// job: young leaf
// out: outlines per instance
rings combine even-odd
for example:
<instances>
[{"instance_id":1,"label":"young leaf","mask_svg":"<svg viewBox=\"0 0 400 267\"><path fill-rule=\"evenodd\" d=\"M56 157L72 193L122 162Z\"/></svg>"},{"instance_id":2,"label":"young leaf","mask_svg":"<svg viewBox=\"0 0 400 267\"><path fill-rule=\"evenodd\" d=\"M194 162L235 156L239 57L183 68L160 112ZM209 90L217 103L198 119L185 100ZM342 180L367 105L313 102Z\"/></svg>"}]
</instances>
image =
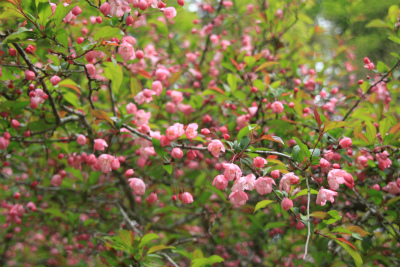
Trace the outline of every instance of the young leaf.
<instances>
[{"instance_id":1,"label":"young leaf","mask_svg":"<svg viewBox=\"0 0 400 267\"><path fill-rule=\"evenodd\" d=\"M253 214L258 210L262 208L264 208L271 203L275 202L271 200L264 200L262 201L261 201L257 203L255 208Z\"/></svg>"}]
</instances>

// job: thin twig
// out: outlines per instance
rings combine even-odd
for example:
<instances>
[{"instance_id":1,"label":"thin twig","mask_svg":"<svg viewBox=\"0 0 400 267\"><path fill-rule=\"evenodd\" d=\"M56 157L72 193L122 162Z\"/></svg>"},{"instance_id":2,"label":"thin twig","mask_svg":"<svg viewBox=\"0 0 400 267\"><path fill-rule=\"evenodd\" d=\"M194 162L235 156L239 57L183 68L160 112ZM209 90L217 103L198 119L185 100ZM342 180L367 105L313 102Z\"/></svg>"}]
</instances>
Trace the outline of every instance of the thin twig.
<instances>
[{"instance_id":1,"label":"thin twig","mask_svg":"<svg viewBox=\"0 0 400 267\"><path fill-rule=\"evenodd\" d=\"M303 260L305 260L308 252L308 248L309 242L311 236L310 219L310 188L309 183L308 176L306 176L307 194L307 230L308 228L307 238L305 246L305 254L304 252Z\"/></svg>"},{"instance_id":2,"label":"thin twig","mask_svg":"<svg viewBox=\"0 0 400 267\"><path fill-rule=\"evenodd\" d=\"M396 64L384 75L376 82L375 83L371 85L364 95L359 99L357 101L353 106L347 113L342 120L343 121L345 121L353 111L359 104L364 98L365 96L369 94L374 87L385 79L394 69L400 65L400 60L398 60Z\"/></svg>"}]
</instances>

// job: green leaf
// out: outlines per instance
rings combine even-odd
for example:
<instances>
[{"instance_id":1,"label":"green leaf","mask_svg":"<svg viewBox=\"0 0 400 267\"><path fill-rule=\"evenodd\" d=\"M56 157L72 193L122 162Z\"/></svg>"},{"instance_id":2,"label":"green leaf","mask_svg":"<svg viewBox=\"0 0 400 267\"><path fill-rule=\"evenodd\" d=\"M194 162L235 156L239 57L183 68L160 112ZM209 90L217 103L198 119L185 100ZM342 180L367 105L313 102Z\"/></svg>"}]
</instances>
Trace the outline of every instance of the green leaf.
<instances>
[{"instance_id":1,"label":"green leaf","mask_svg":"<svg viewBox=\"0 0 400 267\"><path fill-rule=\"evenodd\" d=\"M53 63L54 65L58 66L60 65L60 61L58 57L54 55L50 54L46 55L46 57L50 59Z\"/></svg>"},{"instance_id":2,"label":"green leaf","mask_svg":"<svg viewBox=\"0 0 400 267\"><path fill-rule=\"evenodd\" d=\"M98 181L102 173L102 172L98 171L100 172L91 171L93 172L90 172L90 175L88 179L88 185L91 186L97 184Z\"/></svg>"},{"instance_id":3,"label":"green leaf","mask_svg":"<svg viewBox=\"0 0 400 267\"><path fill-rule=\"evenodd\" d=\"M376 132L377 134L376 128L372 123L368 121L369 122L365 122L366 126L367 135L366 136L370 144L373 144L376 137Z\"/></svg>"},{"instance_id":4,"label":"green leaf","mask_svg":"<svg viewBox=\"0 0 400 267\"><path fill-rule=\"evenodd\" d=\"M103 63L105 65L104 72L105 76L112 81L111 87L112 85L112 90L117 94L121 86L123 77L123 73L121 67L118 65L117 64L116 68L112 62L107 62Z\"/></svg>"},{"instance_id":5,"label":"green leaf","mask_svg":"<svg viewBox=\"0 0 400 267\"><path fill-rule=\"evenodd\" d=\"M64 6L62 1L57 6L53 16L52 17L52 21L53 19L55 23L55 27L58 28L67 14L77 5L79 4L77 3L71 4L67 6Z\"/></svg>"},{"instance_id":6,"label":"green leaf","mask_svg":"<svg viewBox=\"0 0 400 267\"><path fill-rule=\"evenodd\" d=\"M314 20L312 19L308 16L303 13L299 13L298 15L298 19L306 23L311 25L314 24Z\"/></svg>"},{"instance_id":7,"label":"green leaf","mask_svg":"<svg viewBox=\"0 0 400 267\"><path fill-rule=\"evenodd\" d=\"M387 118L383 119L383 120L379 122L379 133L380 133L382 138L386 136L386 133L388 133L389 129L392 125L390 120Z\"/></svg>"},{"instance_id":8,"label":"green leaf","mask_svg":"<svg viewBox=\"0 0 400 267\"><path fill-rule=\"evenodd\" d=\"M63 29L63 28L58 30L56 36L56 40L63 45L64 48L68 48L68 43L69 45L67 33L65 29Z\"/></svg>"},{"instance_id":9,"label":"green leaf","mask_svg":"<svg viewBox=\"0 0 400 267\"><path fill-rule=\"evenodd\" d=\"M304 189L299 192L294 196L290 197L291 200L292 198L292 200L298 197L305 195L307 195L308 191L308 189L306 188ZM310 189L310 194L318 194L318 191L314 189Z\"/></svg>"},{"instance_id":10,"label":"green leaf","mask_svg":"<svg viewBox=\"0 0 400 267\"><path fill-rule=\"evenodd\" d=\"M239 145L242 150L246 149L246 148L249 144L251 140L250 139L249 137L245 136L241 139L241 140L239 144Z\"/></svg>"},{"instance_id":11,"label":"green leaf","mask_svg":"<svg viewBox=\"0 0 400 267\"><path fill-rule=\"evenodd\" d=\"M191 267L200 267L208 265L211 265L215 263L223 262L224 260L222 257L215 255L212 256L208 258L205 258L195 259L191 261Z\"/></svg>"},{"instance_id":12,"label":"green leaf","mask_svg":"<svg viewBox=\"0 0 400 267\"><path fill-rule=\"evenodd\" d=\"M79 100L79 98L73 93L68 91L63 93L63 97L64 99L75 107L80 107Z\"/></svg>"},{"instance_id":13,"label":"green leaf","mask_svg":"<svg viewBox=\"0 0 400 267\"><path fill-rule=\"evenodd\" d=\"M348 122L342 121L333 121L329 123L325 126L324 132L325 131L326 132L330 130L343 127L347 127L349 126Z\"/></svg>"},{"instance_id":14,"label":"green leaf","mask_svg":"<svg viewBox=\"0 0 400 267\"><path fill-rule=\"evenodd\" d=\"M264 208L271 203L275 202L271 200L264 200L259 202L258 202L255 207L253 214L258 210L262 208Z\"/></svg>"},{"instance_id":15,"label":"green leaf","mask_svg":"<svg viewBox=\"0 0 400 267\"><path fill-rule=\"evenodd\" d=\"M340 245L352 256L357 267L361 267L363 263L363 261L359 253L353 248L349 245L340 241L335 239L335 242Z\"/></svg>"},{"instance_id":16,"label":"green leaf","mask_svg":"<svg viewBox=\"0 0 400 267\"><path fill-rule=\"evenodd\" d=\"M38 5L38 20L41 25L45 26L49 17L51 17L52 13L51 7L49 3L50 2L40 2Z\"/></svg>"},{"instance_id":17,"label":"green leaf","mask_svg":"<svg viewBox=\"0 0 400 267\"><path fill-rule=\"evenodd\" d=\"M243 137L246 136L254 130L256 130L260 127L259 126L258 124L250 124L250 125L243 127L239 132L237 137L237 141L240 142Z\"/></svg>"},{"instance_id":18,"label":"green leaf","mask_svg":"<svg viewBox=\"0 0 400 267\"><path fill-rule=\"evenodd\" d=\"M104 39L117 38L119 39L124 36L124 32L120 29L119 28L115 28L108 26L106 26L101 28L93 35L94 40L97 40L101 38ZM110 63L112 64L113 63L109 62Z\"/></svg>"},{"instance_id":19,"label":"green leaf","mask_svg":"<svg viewBox=\"0 0 400 267\"><path fill-rule=\"evenodd\" d=\"M230 87L232 93L233 92L237 89L237 80L235 76L233 74L229 73L227 77L227 81Z\"/></svg>"},{"instance_id":20,"label":"green leaf","mask_svg":"<svg viewBox=\"0 0 400 267\"><path fill-rule=\"evenodd\" d=\"M387 73L389 71L389 67L384 63L382 61L378 61L377 66L378 67L376 67L379 72L382 73Z\"/></svg>"},{"instance_id":21,"label":"green leaf","mask_svg":"<svg viewBox=\"0 0 400 267\"><path fill-rule=\"evenodd\" d=\"M388 36L388 39L398 44L400 44L400 38L398 38L394 36L390 36L389 38Z\"/></svg>"},{"instance_id":22,"label":"green leaf","mask_svg":"<svg viewBox=\"0 0 400 267\"><path fill-rule=\"evenodd\" d=\"M15 43L23 41L29 39L33 39L37 37L37 35L35 32L31 31L30 31L24 27L20 27L17 31L11 34L5 39L4 38L3 44L11 43Z\"/></svg>"},{"instance_id":23,"label":"green leaf","mask_svg":"<svg viewBox=\"0 0 400 267\"><path fill-rule=\"evenodd\" d=\"M165 36L168 36L168 29L166 25L160 21L152 20L147 23L152 24L153 24L155 28L157 33Z\"/></svg>"},{"instance_id":24,"label":"green leaf","mask_svg":"<svg viewBox=\"0 0 400 267\"><path fill-rule=\"evenodd\" d=\"M175 247L171 246L167 246L160 244L162 245L157 245L152 247L148 250L147 255L160 250L169 249L175 249Z\"/></svg>"},{"instance_id":25,"label":"green leaf","mask_svg":"<svg viewBox=\"0 0 400 267\"><path fill-rule=\"evenodd\" d=\"M47 208L49 209L45 209L41 210L45 213L46 213L50 214L56 217L59 217L65 219L65 214L62 213L60 209L56 208Z\"/></svg>"},{"instance_id":26,"label":"green leaf","mask_svg":"<svg viewBox=\"0 0 400 267\"><path fill-rule=\"evenodd\" d=\"M169 165L163 165L163 168L170 174L172 174L173 168L171 164L167 164Z\"/></svg>"},{"instance_id":27,"label":"green leaf","mask_svg":"<svg viewBox=\"0 0 400 267\"><path fill-rule=\"evenodd\" d=\"M11 19L20 18L24 18L23 14L22 14L14 9L10 8L8 8L3 11L2 11L0 15L0 19Z\"/></svg>"},{"instance_id":28,"label":"green leaf","mask_svg":"<svg viewBox=\"0 0 400 267\"><path fill-rule=\"evenodd\" d=\"M249 68L251 69L254 65L256 63L256 59L254 57L250 56L246 56L244 59L244 60Z\"/></svg>"},{"instance_id":29,"label":"green leaf","mask_svg":"<svg viewBox=\"0 0 400 267\"><path fill-rule=\"evenodd\" d=\"M339 215L338 211L334 210L330 210L332 211L327 212L327 216L328 215L332 218L329 218L322 221L326 224L332 224L341 219L343 217Z\"/></svg>"},{"instance_id":30,"label":"green leaf","mask_svg":"<svg viewBox=\"0 0 400 267\"><path fill-rule=\"evenodd\" d=\"M204 258L203 251L202 253L201 249L196 249L193 253L193 258L195 259L199 259Z\"/></svg>"},{"instance_id":31,"label":"green leaf","mask_svg":"<svg viewBox=\"0 0 400 267\"><path fill-rule=\"evenodd\" d=\"M152 138L152 142L154 149L158 156L163 157L164 155L164 148L161 147L160 140L156 139L157 138Z\"/></svg>"},{"instance_id":32,"label":"green leaf","mask_svg":"<svg viewBox=\"0 0 400 267\"><path fill-rule=\"evenodd\" d=\"M32 122L29 124L29 128L32 132L36 132L41 131L43 130L51 127L55 125L51 124L50 124L44 120L40 120L38 121Z\"/></svg>"},{"instance_id":33,"label":"green leaf","mask_svg":"<svg viewBox=\"0 0 400 267\"><path fill-rule=\"evenodd\" d=\"M297 137L293 137L293 138L296 142L298 146L299 146L301 151L305 156L307 159L307 161L309 157L310 159L311 153L306 145L301 142Z\"/></svg>"},{"instance_id":34,"label":"green leaf","mask_svg":"<svg viewBox=\"0 0 400 267\"><path fill-rule=\"evenodd\" d=\"M142 248L143 247L150 242L155 239L159 239L159 236L157 234L153 233L151 233L144 235L141 239L139 244L139 248Z\"/></svg>"},{"instance_id":35,"label":"green leaf","mask_svg":"<svg viewBox=\"0 0 400 267\"><path fill-rule=\"evenodd\" d=\"M134 241L134 237L133 232L122 229L121 231L120 229L119 235L120 239L126 244L128 248L132 246Z\"/></svg>"},{"instance_id":36,"label":"green leaf","mask_svg":"<svg viewBox=\"0 0 400 267\"><path fill-rule=\"evenodd\" d=\"M371 21L364 27L369 28L373 28L371 27L380 28L387 28L387 25L382 21L378 19L376 19Z\"/></svg>"}]
</instances>

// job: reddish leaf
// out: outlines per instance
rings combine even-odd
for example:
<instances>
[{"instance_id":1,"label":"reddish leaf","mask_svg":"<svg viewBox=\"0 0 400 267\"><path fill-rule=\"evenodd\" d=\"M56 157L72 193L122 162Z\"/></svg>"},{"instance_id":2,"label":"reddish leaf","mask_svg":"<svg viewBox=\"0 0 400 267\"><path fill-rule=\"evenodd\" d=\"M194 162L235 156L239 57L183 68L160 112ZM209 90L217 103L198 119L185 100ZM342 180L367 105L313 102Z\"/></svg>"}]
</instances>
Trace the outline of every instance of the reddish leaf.
<instances>
[{"instance_id":1,"label":"reddish leaf","mask_svg":"<svg viewBox=\"0 0 400 267\"><path fill-rule=\"evenodd\" d=\"M368 234L370 235L372 235L358 226L354 225L351 226L349 226L345 228L353 233L356 233L360 234L361 237L363 237Z\"/></svg>"},{"instance_id":2,"label":"reddish leaf","mask_svg":"<svg viewBox=\"0 0 400 267\"><path fill-rule=\"evenodd\" d=\"M319 113L317 111L315 107L314 110L314 115L317 122L319 126L319 129L321 129L321 124L322 124Z\"/></svg>"},{"instance_id":3,"label":"reddish leaf","mask_svg":"<svg viewBox=\"0 0 400 267\"><path fill-rule=\"evenodd\" d=\"M264 135L260 138L263 140L267 140L275 142L278 142L284 144L283 140L280 137L276 136L266 135Z\"/></svg>"},{"instance_id":4,"label":"reddish leaf","mask_svg":"<svg viewBox=\"0 0 400 267\"><path fill-rule=\"evenodd\" d=\"M398 123L393 127L392 128L389 132L389 134L393 134L397 132L400 128L400 123Z\"/></svg>"},{"instance_id":5,"label":"reddish leaf","mask_svg":"<svg viewBox=\"0 0 400 267\"><path fill-rule=\"evenodd\" d=\"M268 159L276 159L279 157L275 155L271 155L266 158Z\"/></svg>"},{"instance_id":6,"label":"reddish leaf","mask_svg":"<svg viewBox=\"0 0 400 267\"><path fill-rule=\"evenodd\" d=\"M357 251L358 251L356 247L350 242L347 240L343 238L337 238L337 240L341 240L340 241L349 245Z\"/></svg>"},{"instance_id":7,"label":"reddish leaf","mask_svg":"<svg viewBox=\"0 0 400 267\"><path fill-rule=\"evenodd\" d=\"M283 118L280 120L283 120L290 123L295 124L297 124L297 122L295 121Z\"/></svg>"},{"instance_id":8,"label":"reddish leaf","mask_svg":"<svg viewBox=\"0 0 400 267\"><path fill-rule=\"evenodd\" d=\"M212 87L208 87L211 89L225 95L225 92L221 89L215 86L210 86Z\"/></svg>"},{"instance_id":9,"label":"reddish leaf","mask_svg":"<svg viewBox=\"0 0 400 267\"><path fill-rule=\"evenodd\" d=\"M264 83L266 87L270 84L271 80L270 75L267 73L266 72L264 79Z\"/></svg>"},{"instance_id":10,"label":"reddish leaf","mask_svg":"<svg viewBox=\"0 0 400 267\"><path fill-rule=\"evenodd\" d=\"M151 79L150 78L152 77L147 71L140 69L138 70L138 74L139 74L144 77L147 78Z\"/></svg>"},{"instance_id":11,"label":"reddish leaf","mask_svg":"<svg viewBox=\"0 0 400 267\"><path fill-rule=\"evenodd\" d=\"M240 68L238 64L235 60L231 58L232 59L230 59L232 63L233 63L238 71L240 71Z\"/></svg>"}]
</instances>

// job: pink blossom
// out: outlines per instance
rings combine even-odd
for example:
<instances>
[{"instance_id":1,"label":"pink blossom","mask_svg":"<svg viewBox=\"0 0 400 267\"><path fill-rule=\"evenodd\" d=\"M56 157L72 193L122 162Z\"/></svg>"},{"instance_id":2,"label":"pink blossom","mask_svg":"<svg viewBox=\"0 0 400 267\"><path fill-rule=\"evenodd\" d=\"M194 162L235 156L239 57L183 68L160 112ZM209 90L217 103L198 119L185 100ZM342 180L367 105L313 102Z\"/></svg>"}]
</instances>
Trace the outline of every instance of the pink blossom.
<instances>
[{"instance_id":1,"label":"pink blossom","mask_svg":"<svg viewBox=\"0 0 400 267\"><path fill-rule=\"evenodd\" d=\"M135 115L135 124L138 126L147 125L151 117L151 113L149 112L145 112L145 111L141 109L140 111L139 109Z\"/></svg>"},{"instance_id":2,"label":"pink blossom","mask_svg":"<svg viewBox=\"0 0 400 267\"><path fill-rule=\"evenodd\" d=\"M292 206L293 208L293 204L292 200L288 199L290 198L285 197L282 201L281 203L281 207L285 210L289 210Z\"/></svg>"},{"instance_id":3,"label":"pink blossom","mask_svg":"<svg viewBox=\"0 0 400 267\"><path fill-rule=\"evenodd\" d=\"M336 192L331 190L325 189L322 187L321 187L317 196L316 203L317 204L323 206L326 204L326 201L331 201L329 202L334 203L334 196L336 196L339 194Z\"/></svg>"},{"instance_id":4,"label":"pink blossom","mask_svg":"<svg viewBox=\"0 0 400 267\"><path fill-rule=\"evenodd\" d=\"M212 185L216 187L217 189L224 190L226 189L228 185L228 181L226 177L223 175L217 175L214 179Z\"/></svg>"},{"instance_id":5,"label":"pink blossom","mask_svg":"<svg viewBox=\"0 0 400 267\"><path fill-rule=\"evenodd\" d=\"M242 176L242 172L240 168L235 164L222 163L223 168L225 169L224 174L225 178L229 181L235 180L240 178Z\"/></svg>"},{"instance_id":6,"label":"pink blossom","mask_svg":"<svg viewBox=\"0 0 400 267\"><path fill-rule=\"evenodd\" d=\"M101 169L102 173L107 173L112 171L112 169L111 165L115 157L107 154L102 154L98 159L96 163Z\"/></svg>"},{"instance_id":7,"label":"pink blossom","mask_svg":"<svg viewBox=\"0 0 400 267\"><path fill-rule=\"evenodd\" d=\"M192 139L196 137L197 135L198 124L196 123L192 123L188 125L186 129L185 133L188 139Z\"/></svg>"},{"instance_id":8,"label":"pink blossom","mask_svg":"<svg viewBox=\"0 0 400 267\"><path fill-rule=\"evenodd\" d=\"M367 166L368 158L364 156L360 156L357 158L357 162L360 164L364 167L365 167Z\"/></svg>"},{"instance_id":9,"label":"pink blossom","mask_svg":"<svg viewBox=\"0 0 400 267\"><path fill-rule=\"evenodd\" d=\"M136 105L130 102L130 103L126 105L126 109L128 114L135 114L137 112L137 108Z\"/></svg>"},{"instance_id":10,"label":"pink blossom","mask_svg":"<svg viewBox=\"0 0 400 267\"><path fill-rule=\"evenodd\" d=\"M328 161L323 158L322 157L319 163L319 166L325 171L326 171L330 168L330 164L331 165L329 161Z\"/></svg>"},{"instance_id":11,"label":"pink blossom","mask_svg":"<svg viewBox=\"0 0 400 267\"><path fill-rule=\"evenodd\" d=\"M176 159L181 159L183 156L183 152L180 148L174 147L176 148L173 148L171 152L171 156Z\"/></svg>"},{"instance_id":12,"label":"pink blossom","mask_svg":"<svg viewBox=\"0 0 400 267\"><path fill-rule=\"evenodd\" d=\"M169 19L173 19L176 15L177 13L174 7L168 7L164 9L163 12L166 18Z\"/></svg>"},{"instance_id":13,"label":"pink blossom","mask_svg":"<svg viewBox=\"0 0 400 267\"><path fill-rule=\"evenodd\" d=\"M28 80L34 80L35 78L35 73L33 71L29 70L25 70L25 78Z\"/></svg>"},{"instance_id":14,"label":"pink blossom","mask_svg":"<svg viewBox=\"0 0 400 267\"><path fill-rule=\"evenodd\" d=\"M112 170L118 170L120 167L120 163L119 159L115 158L111 163L111 166Z\"/></svg>"},{"instance_id":15,"label":"pink blossom","mask_svg":"<svg viewBox=\"0 0 400 267\"><path fill-rule=\"evenodd\" d=\"M109 0L110 10L111 16L121 17L124 16L125 12L130 12L131 10L129 3L123 0Z\"/></svg>"},{"instance_id":16,"label":"pink blossom","mask_svg":"<svg viewBox=\"0 0 400 267\"><path fill-rule=\"evenodd\" d=\"M31 201L29 202L28 202L26 207L30 210L32 211L36 211L37 209L36 204Z\"/></svg>"},{"instance_id":17,"label":"pink blossom","mask_svg":"<svg viewBox=\"0 0 400 267\"><path fill-rule=\"evenodd\" d=\"M264 165L268 163L264 158L260 157L257 157L253 159L253 163L256 168L260 168L264 167Z\"/></svg>"},{"instance_id":18,"label":"pink blossom","mask_svg":"<svg viewBox=\"0 0 400 267\"><path fill-rule=\"evenodd\" d=\"M351 174L347 173L344 176L344 184L348 187L350 188L348 189L353 189L354 187L354 179Z\"/></svg>"},{"instance_id":19,"label":"pink blossom","mask_svg":"<svg viewBox=\"0 0 400 267\"><path fill-rule=\"evenodd\" d=\"M169 146L171 142L172 141L165 136L163 134L160 139L160 143L161 147Z\"/></svg>"},{"instance_id":20,"label":"pink blossom","mask_svg":"<svg viewBox=\"0 0 400 267\"><path fill-rule=\"evenodd\" d=\"M129 185L134 191L135 194L140 195L144 195L145 193L145 189L146 187L144 183L141 179L135 178L130 178L129 180L128 178Z\"/></svg>"},{"instance_id":21,"label":"pink blossom","mask_svg":"<svg viewBox=\"0 0 400 267\"><path fill-rule=\"evenodd\" d=\"M255 182L255 188L257 192L261 195L267 194L272 192L272 184L276 185L275 181L272 178L268 177L259 177Z\"/></svg>"},{"instance_id":22,"label":"pink blossom","mask_svg":"<svg viewBox=\"0 0 400 267\"><path fill-rule=\"evenodd\" d=\"M56 75L54 76L51 78L50 77L50 81L54 87L55 86L59 84L58 83L62 80L57 76Z\"/></svg>"},{"instance_id":23,"label":"pink blossom","mask_svg":"<svg viewBox=\"0 0 400 267\"><path fill-rule=\"evenodd\" d=\"M220 151L225 152L225 148L223 144L220 140L214 139L208 146L208 151L210 151L213 156L217 158L219 157L219 155Z\"/></svg>"},{"instance_id":24,"label":"pink blossom","mask_svg":"<svg viewBox=\"0 0 400 267\"><path fill-rule=\"evenodd\" d=\"M275 170L271 172L271 175L273 179L278 179L280 175L280 171L279 170Z\"/></svg>"},{"instance_id":25,"label":"pink blossom","mask_svg":"<svg viewBox=\"0 0 400 267\"><path fill-rule=\"evenodd\" d=\"M153 192L146 198L146 202L150 205L156 202L158 198L156 193L154 192Z\"/></svg>"},{"instance_id":26,"label":"pink blossom","mask_svg":"<svg viewBox=\"0 0 400 267\"><path fill-rule=\"evenodd\" d=\"M84 135L80 134L77 138L77 143L80 145L85 145L86 143L86 137Z\"/></svg>"},{"instance_id":27,"label":"pink blossom","mask_svg":"<svg viewBox=\"0 0 400 267\"><path fill-rule=\"evenodd\" d=\"M9 145L9 140L5 139L4 137L0 137L0 149L7 149L7 148Z\"/></svg>"},{"instance_id":28,"label":"pink blossom","mask_svg":"<svg viewBox=\"0 0 400 267\"><path fill-rule=\"evenodd\" d=\"M161 82L159 81L155 81L152 83L151 90L152 90L157 94L155 95L160 96L163 90L163 87Z\"/></svg>"},{"instance_id":29,"label":"pink blossom","mask_svg":"<svg viewBox=\"0 0 400 267\"><path fill-rule=\"evenodd\" d=\"M100 7L100 11L104 16L108 16L106 15L110 14L111 10L110 4L108 2L104 2Z\"/></svg>"},{"instance_id":30,"label":"pink blossom","mask_svg":"<svg viewBox=\"0 0 400 267\"><path fill-rule=\"evenodd\" d=\"M339 185L345 183L345 181L344 177L347 173L346 171L339 169L333 169L335 170L331 170L328 174L328 181L329 185L332 190L337 190L339 187Z\"/></svg>"},{"instance_id":31,"label":"pink blossom","mask_svg":"<svg viewBox=\"0 0 400 267\"><path fill-rule=\"evenodd\" d=\"M107 142L102 139L95 139L94 141L95 145L94 143L94 149L97 150L103 151L106 148L104 147L108 147Z\"/></svg>"},{"instance_id":32,"label":"pink blossom","mask_svg":"<svg viewBox=\"0 0 400 267\"><path fill-rule=\"evenodd\" d=\"M389 182L386 186L381 189L383 190L390 193L390 194L395 195L400 193L400 189L396 183L397 182Z\"/></svg>"},{"instance_id":33,"label":"pink blossom","mask_svg":"<svg viewBox=\"0 0 400 267\"><path fill-rule=\"evenodd\" d=\"M171 102L167 102L165 108L165 109L168 113L172 113L172 114L177 112L177 107L175 103Z\"/></svg>"},{"instance_id":34,"label":"pink blossom","mask_svg":"<svg viewBox=\"0 0 400 267\"><path fill-rule=\"evenodd\" d=\"M152 101L153 101L152 95L153 95L157 94L155 92L148 89L144 89L144 90L138 93L134 98L135 102L140 105L144 103L148 103Z\"/></svg>"},{"instance_id":35,"label":"pink blossom","mask_svg":"<svg viewBox=\"0 0 400 267\"><path fill-rule=\"evenodd\" d=\"M182 192L181 199L182 203L185 205L193 202L193 197L190 193L186 192L184 192L183 194Z\"/></svg>"},{"instance_id":36,"label":"pink blossom","mask_svg":"<svg viewBox=\"0 0 400 267\"><path fill-rule=\"evenodd\" d=\"M62 183L62 179L60 175L59 174L55 174L51 179L50 185L51 184L53 186L60 186Z\"/></svg>"},{"instance_id":37,"label":"pink blossom","mask_svg":"<svg viewBox=\"0 0 400 267\"><path fill-rule=\"evenodd\" d=\"M339 145L343 148L347 148L351 146L352 144L352 140L350 138L346 137L342 139L339 143Z\"/></svg>"},{"instance_id":38,"label":"pink blossom","mask_svg":"<svg viewBox=\"0 0 400 267\"><path fill-rule=\"evenodd\" d=\"M183 128L184 128L184 125L179 123L175 123L174 125L167 128L166 133L166 137L170 140L174 140L182 136L185 132Z\"/></svg>"},{"instance_id":39,"label":"pink blossom","mask_svg":"<svg viewBox=\"0 0 400 267\"><path fill-rule=\"evenodd\" d=\"M130 169L126 170L126 171L124 175L125 178L129 178L128 177L133 175L134 174L134 170L133 169Z\"/></svg>"},{"instance_id":40,"label":"pink blossom","mask_svg":"<svg viewBox=\"0 0 400 267\"><path fill-rule=\"evenodd\" d=\"M247 190L251 191L254 190L255 182L256 181L255 178L254 174L250 174L248 175L240 178L236 180L234 184L231 189L233 192L238 191L243 191Z\"/></svg>"},{"instance_id":41,"label":"pink blossom","mask_svg":"<svg viewBox=\"0 0 400 267\"><path fill-rule=\"evenodd\" d=\"M391 166L392 162L388 157L389 155L387 151L384 151L384 152L377 154L376 155L376 160L377 158L379 168L383 171Z\"/></svg>"},{"instance_id":42,"label":"pink blossom","mask_svg":"<svg viewBox=\"0 0 400 267\"><path fill-rule=\"evenodd\" d=\"M125 41L120 44L120 45L118 49L118 53L124 60L125 61L134 60L136 57L135 52L133 46L129 43Z\"/></svg>"},{"instance_id":43,"label":"pink blossom","mask_svg":"<svg viewBox=\"0 0 400 267\"><path fill-rule=\"evenodd\" d=\"M283 112L284 107L282 103L279 101L275 101L275 102L271 104L271 108L273 113L279 113Z\"/></svg>"},{"instance_id":44,"label":"pink blossom","mask_svg":"<svg viewBox=\"0 0 400 267\"><path fill-rule=\"evenodd\" d=\"M178 103L182 102L184 98L183 99L183 95L182 92L176 91L168 91L170 92L170 96L173 102L178 104Z\"/></svg>"},{"instance_id":45,"label":"pink blossom","mask_svg":"<svg viewBox=\"0 0 400 267\"><path fill-rule=\"evenodd\" d=\"M163 81L161 80L165 80L170 74L171 73L167 70L163 68L159 68L161 69L157 69L155 74L156 74L157 79Z\"/></svg>"},{"instance_id":46,"label":"pink blossom","mask_svg":"<svg viewBox=\"0 0 400 267\"><path fill-rule=\"evenodd\" d=\"M85 66L86 68L88 73L87 73L92 79L96 74L97 72L95 66L92 64L86 64Z\"/></svg>"},{"instance_id":47,"label":"pink blossom","mask_svg":"<svg viewBox=\"0 0 400 267\"><path fill-rule=\"evenodd\" d=\"M237 192L232 192L229 196L230 202L235 206L240 206L245 204L248 199L248 197L246 193L242 191L235 191Z\"/></svg>"}]
</instances>

